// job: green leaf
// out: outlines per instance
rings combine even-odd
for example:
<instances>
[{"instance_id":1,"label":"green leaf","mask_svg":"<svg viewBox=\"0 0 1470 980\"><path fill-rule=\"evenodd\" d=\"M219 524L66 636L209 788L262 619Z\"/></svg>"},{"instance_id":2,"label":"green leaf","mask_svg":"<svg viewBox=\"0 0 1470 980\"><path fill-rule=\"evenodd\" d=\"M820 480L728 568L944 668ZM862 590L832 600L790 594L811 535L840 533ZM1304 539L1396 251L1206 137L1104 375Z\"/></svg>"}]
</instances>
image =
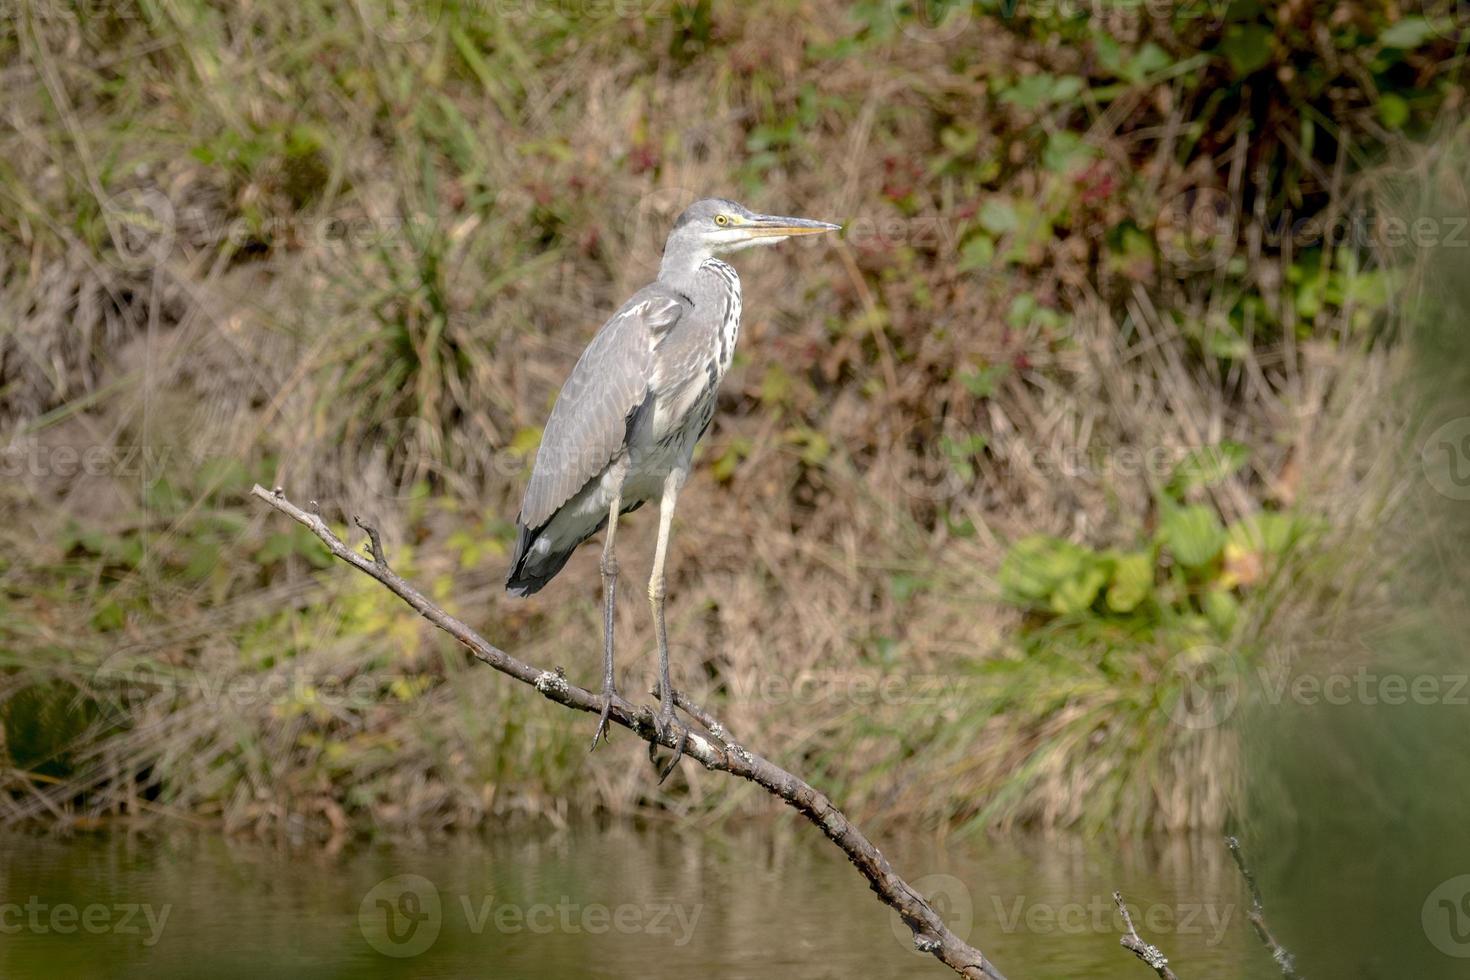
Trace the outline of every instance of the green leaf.
<instances>
[{"instance_id":1,"label":"green leaf","mask_svg":"<svg viewBox=\"0 0 1470 980\"><path fill-rule=\"evenodd\" d=\"M1256 552L1272 555L1282 555L1290 549L1298 535L1299 523L1290 515L1278 512L1258 512L1232 524L1227 531L1227 542L1243 551Z\"/></svg>"},{"instance_id":2,"label":"green leaf","mask_svg":"<svg viewBox=\"0 0 1470 980\"><path fill-rule=\"evenodd\" d=\"M1093 35L1092 42L1099 66L1107 73L1115 75L1122 75L1124 64L1121 47L1117 41L1109 35L1100 32Z\"/></svg>"},{"instance_id":3,"label":"green leaf","mask_svg":"<svg viewBox=\"0 0 1470 980\"><path fill-rule=\"evenodd\" d=\"M1227 28L1220 48L1238 75L1247 75L1266 65L1270 61L1272 31L1267 27L1257 23L1232 24Z\"/></svg>"},{"instance_id":4,"label":"green leaf","mask_svg":"<svg viewBox=\"0 0 1470 980\"><path fill-rule=\"evenodd\" d=\"M1064 76L1058 77L1045 73L1020 78L999 95L999 102L1033 109L1042 107L1050 103L1070 101L1078 96L1083 88L1083 80L1076 76Z\"/></svg>"},{"instance_id":5,"label":"green leaf","mask_svg":"<svg viewBox=\"0 0 1470 980\"><path fill-rule=\"evenodd\" d=\"M1000 382L1009 373L1010 367L1005 364L990 364L969 370L961 371L960 380L971 394L978 398L989 398L993 396Z\"/></svg>"},{"instance_id":6,"label":"green leaf","mask_svg":"<svg viewBox=\"0 0 1470 980\"><path fill-rule=\"evenodd\" d=\"M1233 628L1239 613L1239 602L1228 589L1212 589L1202 596L1202 606L1207 618L1220 634L1228 635Z\"/></svg>"},{"instance_id":7,"label":"green leaf","mask_svg":"<svg viewBox=\"0 0 1470 980\"><path fill-rule=\"evenodd\" d=\"M1194 569L1207 565L1220 553L1225 541L1225 530L1214 511L1202 504L1170 509L1164 514L1159 531L1160 539L1182 566Z\"/></svg>"},{"instance_id":8,"label":"green leaf","mask_svg":"<svg viewBox=\"0 0 1470 980\"><path fill-rule=\"evenodd\" d=\"M1154 565L1151 554L1140 552L1121 555L1115 563L1106 598L1108 609L1118 613L1128 613L1138 607L1148 596L1153 586Z\"/></svg>"},{"instance_id":9,"label":"green leaf","mask_svg":"<svg viewBox=\"0 0 1470 980\"><path fill-rule=\"evenodd\" d=\"M1010 202L1002 198L988 198L981 207L978 217L981 226L992 235L1001 235L1014 230L1020 224L1016 207Z\"/></svg>"},{"instance_id":10,"label":"green leaf","mask_svg":"<svg viewBox=\"0 0 1470 980\"><path fill-rule=\"evenodd\" d=\"M1124 77L1133 82L1141 82L1148 76L1171 66L1174 62L1167 52L1154 42L1147 42L1128 62L1123 72Z\"/></svg>"},{"instance_id":11,"label":"green leaf","mask_svg":"<svg viewBox=\"0 0 1470 980\"><path fill-rule=\"evenodd\" d=\"M1051 596L1050 603L1052 610L1062 615L1075 615L1086 611L1095 600L1107 577L1103 569L1094 564L1083 569L1081 573L1060 583Z\"/></svg>"},{"instance_id":12,"label":"green leaf","mask_svg":"<svg viewBox=\"0 0 1470 980\"><path fill-rule=\"evenodd\" d=\"M1412 49L1421 45L1435 33L1434 27L1426 18L1419 16L1410 16L1402 19L1385 30L1379 36L1379 40L1384 46L1401 49Z\"/></svg>"},{"instance_id":13,"label":"green leaf","mask_svg":"<svg viewBox=\"0 0 1470 980\"><path fill-rule=\"evenodd\" d=\"M1385 126L1391 129L1401 129L1410 118L1410 108L1408 102L1402 97L1393 93L1382 93L1379 98L1377 107L1378 115Z\"/></svg>"},{"instance_id":14,"label":"green leaf","mask_svg":"<svg viewBox=\"0 0 1470 980\"><path fill-rule=\"evenodd\" d=\"M126 621L126 613L122 606L113 600L108 600L99 607L92 617L91 622L93 627L100 631L108 631L122 628Z\"/></svg>"},{"instance_id":15,"label":"green leaf","mask_svg":"<svg viewBox=\"0 0 1470 980\"><path fill-rule=\"evenodd\" d=\"M1013 545L1003 561L998 574L998 580L1003 593L1012 602L1027 604L1048 600L1060 584L1083 570L1085 554L1079 547L1063 540L1044 535L1033 535L1021 539Z\"/></svg>"},{"instance_id":16,"label":"green leaf","mask_svg":"<svg viewBox=\"0 0 1470 980\"><path fill-rule=\"evenodd\" d=\"M901 603L907 602L926 587L928 583L926 579L917 575L901 573L897 573L890 576L890 590L895 600Z\"/></svg>"},{"instance_id":17,"label":"green leaf","mask_svg":"<svg viewBox=\"0 0 1470 980\"><path fill-rule=\"evenodd\" d=\"M976 234L967 241L962 247L959 267L960 271L969 271L990 266L994 260L995 252L995 242L990 236L983 234Z\"/></svg>"},{"instance_id":18,"label":"green leaf","mask_svg":"<svg viewBox=\"0 0 1470 980\"><path fill-rule=\"evenodd\" d=\"M1096 150L1078 134L1065 130L1050 134L1042 156L1043 165L1050 171L1057 173L1066 173L1096 157Z\"/></svg>"},{"instance_id":19,"label":"green leaf","mask_svg":"<svg viewBox=\"0 0 1470 980\"><path fill-rule=\"evenodd\" d=\"M276 532L269 535L264 543L255 555L255 563L264 565L278 561L290 555L293 550L293 543L292 534L285 532Z\"/></svg>"},{"instance_id":20,"label":"green leaf","mask_svg":"<svg viewBox=\"0 0 1470 980\"><path fill-rule=\"evenodd\" d=\"M1175 468L1165 488L1165 492L1176 498L1181 498L1191 490L1215 486L1241 470L1248 463L1249 451L1242 443L1226 440L1218 444L1199 448L1190 451Z\"/></svg>"},{"instance_id":21,"label":"green leaf","mask_svg":"<svg viewBox=\"0 0 1470 980\"><path fill-rule=\"evenodd\" d=\"M188 562L181 575L190 582L199 582L208 578L219 564L220 550L218 544L212 541L193 541L190 546Z\"/></svg>"}]
</instances>

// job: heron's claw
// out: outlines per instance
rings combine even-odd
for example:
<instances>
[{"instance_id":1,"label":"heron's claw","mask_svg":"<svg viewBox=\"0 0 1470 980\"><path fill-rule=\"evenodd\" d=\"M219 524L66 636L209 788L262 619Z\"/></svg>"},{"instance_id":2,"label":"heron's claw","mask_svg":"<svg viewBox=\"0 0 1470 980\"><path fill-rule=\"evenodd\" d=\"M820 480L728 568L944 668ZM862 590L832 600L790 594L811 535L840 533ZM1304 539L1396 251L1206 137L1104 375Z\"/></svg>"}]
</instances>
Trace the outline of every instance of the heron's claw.
<instances>
[{"instance_id":1,"label":"heron's claw","mask_svg":"<svg viewBox=\"0 0 1470 980\"><path fill-rule=\"evenodd\" d=\"M589 753L596 749L599 739L604 743L609 743L608 733L611 709L615 703L620 703L626 708L632 707L617 694L615 689L604 689L603 696L603 704L600 714L598 723L588 749Z\"/></svg>"},{"instance_id":2,"label":"heron's claw","mask_svg":"<svg viewBox=\"0 0 1470 980\"><path fill-rule=\"evenodd\" d=\"M659 769L659 784L666 780L683 756L689 735L689 728L677 720L671 709L666 713L661 713L653 717L653 724L658 734L658 738L649 742L649 759L658 768L657 748L665 739L673 737L673 732L677 728L677 738L674 742L672 759Z\"/></svg>"},{"instance_id":3,"label":"heron's claw","mask_svg":"<svg viewBox=\"0 0 1470 980\"><path fill-rule=\"evenodd\" d=\"M605 696L598 723L593 735L588 749L589 753L595 750L600 738L605 744L608 740L608 729L612 700L612 696Z\"/></svg>"}]
</instances>

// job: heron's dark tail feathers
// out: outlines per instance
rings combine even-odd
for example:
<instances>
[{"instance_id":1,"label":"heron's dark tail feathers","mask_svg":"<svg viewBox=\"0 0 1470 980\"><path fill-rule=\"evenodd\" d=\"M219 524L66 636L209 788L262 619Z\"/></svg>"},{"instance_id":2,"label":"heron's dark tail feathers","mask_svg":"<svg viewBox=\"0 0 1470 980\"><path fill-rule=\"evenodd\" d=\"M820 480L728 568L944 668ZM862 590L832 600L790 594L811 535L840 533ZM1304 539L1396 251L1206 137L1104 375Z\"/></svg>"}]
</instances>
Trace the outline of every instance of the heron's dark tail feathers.
<instances>
[{"instance_id":1,"label":"heron's dark tail feathers","mask_svg":"<svg viewBox=\"0 0 1470 980\"><path fill-rule=\"evenodd\" d=\"M506 584L507 592L521 598L536 593L556 576L567 562L579 542L561 551L551 553L539 558L533 567L528 567L529 554L543 528L529 529L518 522L518 535Z\"/></svg>"},{"instance_id":2,"label":"heron's dark tail feathers","mask_svg":"<svg viewBox=\"0 0 1470 980\"><path fill-rule=\"evenodd\" d=\"M563 549L533 556L534 547L551 522L538 528L527 528L517 518L518 534L505 589L514 596L523 597L536 593L556 576L565 565L573 552L586 540L604 529L607 523L606 517L579 538L565 544ZM636 510L644 504L645 500L635 500L622 508L620 513L624 515Z\"/></svg>"}]
</instances>

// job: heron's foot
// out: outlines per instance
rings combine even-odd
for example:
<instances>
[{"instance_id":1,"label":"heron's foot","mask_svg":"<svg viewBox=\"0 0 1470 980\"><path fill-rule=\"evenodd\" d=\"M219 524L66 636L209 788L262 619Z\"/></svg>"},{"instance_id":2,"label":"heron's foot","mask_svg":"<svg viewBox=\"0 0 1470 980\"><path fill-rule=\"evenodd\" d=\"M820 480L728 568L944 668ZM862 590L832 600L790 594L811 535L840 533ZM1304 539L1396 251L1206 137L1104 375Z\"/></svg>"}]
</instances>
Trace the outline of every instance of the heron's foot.
<instances>
[{"instance_id":1,"label":"heron's foot","mask_svg":"<svg viewBox=\"0 0 1470 980\"><path fill-rule=\"evenodd\" d=\"M600 713L599 720L588 749L589 753L596 749L599 739L606 744L609 740L608 736L610 713L614 703L621 703L625 708L630 707L617 693L614 688L606 688L603 693L603 705Z\"/></svg>"},{"instance_id":2,"label":"heron's foot","mask_svg":"<svg viewBox=\"0 0 1470 980\"><path fill-rule=\"evenodd\" d=\"M670 706L661 706L661 710L650 719L657 733L657 739L649 742L649 759L659 770L659 780L660 784L669 776L683 756L690 732L688 727L679 721ZM672 743L673 754L670 760L660 769L657 758L657 747L666 742Z\"/></svg>"}]
</instances>

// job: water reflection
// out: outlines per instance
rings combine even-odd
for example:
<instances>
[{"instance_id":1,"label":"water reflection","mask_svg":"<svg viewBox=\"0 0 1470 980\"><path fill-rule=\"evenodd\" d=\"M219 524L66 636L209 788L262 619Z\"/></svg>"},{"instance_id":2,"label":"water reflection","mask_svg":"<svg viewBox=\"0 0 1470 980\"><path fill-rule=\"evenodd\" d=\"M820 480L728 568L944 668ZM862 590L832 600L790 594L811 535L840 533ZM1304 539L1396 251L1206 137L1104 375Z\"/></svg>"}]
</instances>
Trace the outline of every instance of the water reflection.
<instances>
[{"instance_id":1,"label":"water reflection","mask_svg":"<svg viewBox=\"0 0 1470 980\"><path fill-rule=\"evenodd\" d=\"M521 833L412 846L362 846L335 854L198 835L141 836L121 834L70 839L0 836L0 977L249 975L301 977L689 978L935 978L947 974L932 958L912 951L907 930L874 899L861 877L809 829L781 822L715 836L680 827L579 827L556 833ZM1242 976L1241 960L1262 957L1243 917L1242 890L1222 845L1204 839L1105 848L1069 838L1024 838L943 843L913 836L890 844L894 866L934 899L954 929L994 957L1012 977L1142 977L1149 971L1120 949L1111 892L1122 889L1146 938L1161 945L1192 980Z\"/></svg>"}]
</instances>

